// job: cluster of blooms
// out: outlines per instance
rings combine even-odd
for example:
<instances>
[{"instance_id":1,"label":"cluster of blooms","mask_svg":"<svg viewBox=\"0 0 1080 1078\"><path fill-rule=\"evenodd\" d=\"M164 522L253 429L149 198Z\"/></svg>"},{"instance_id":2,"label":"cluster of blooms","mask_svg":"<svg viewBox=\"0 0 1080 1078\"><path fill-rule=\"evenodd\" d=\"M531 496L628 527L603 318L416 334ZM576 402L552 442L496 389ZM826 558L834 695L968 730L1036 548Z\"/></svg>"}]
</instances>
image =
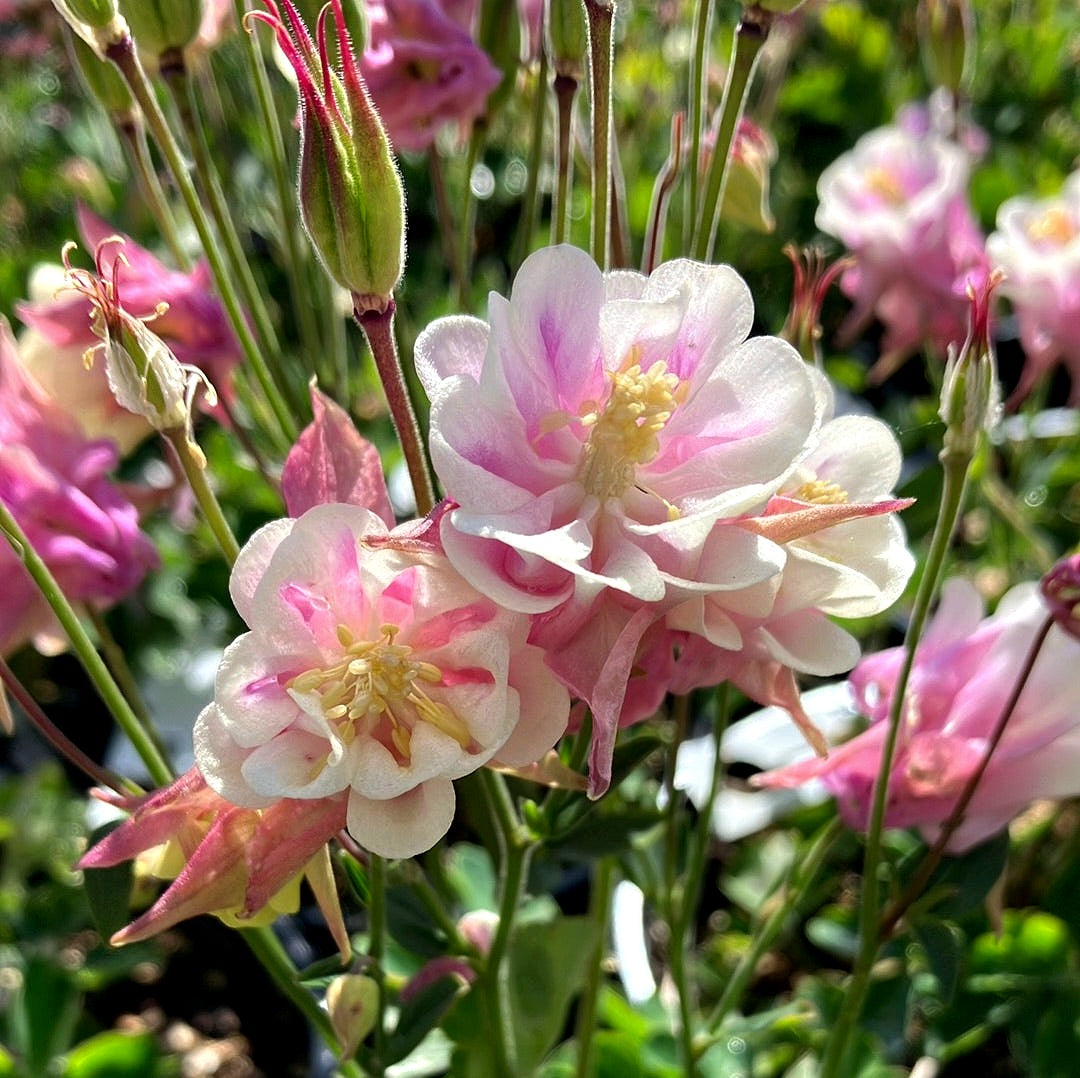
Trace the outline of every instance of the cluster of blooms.
<instances>
[{"instance_id":1,"label":"cluster of blooms","mask_svg":"<svg viewBox=\"0 0 1080 1078\"><path fill-rule=\"evenodd\" d=\"M962 125L935 98L926 106L907 106L892 125L871 132L821 174L817 226L840 240L855 256L855 265L842 276L841 287L855 304L841 335L850 341L875 316L885 327L880 374L886 374L916 349L927 342L943 357L950 343L963 339L969 286L977 290L994 267L1006 272L1001 294L1009 299L1016 313L1027 363L1011 403L1022 400L1042 376L1059 363L1065 363L1073 377L1072 404L1080 398L1080 289L1077 271L1080 264L1080 174L1072 174L1059 197L1038 201L1021 197L1004 202L997 214L997 230L984 240L969 203L966 189L971 165L986 149L986 136L977 128Z\"/></svg>"},{"instance_id":2,"label":"cluster of blooms","mask_svg":"<svg viewBox=\"0 0 1080 1078\"><path fill-rule=\"evenodd\" d=\"M993 617L984 618L982 600L970 583L959 577L946 583L938 610L918 650L903 704L898 749L889 785L885 824L895 827L920 827L932 838L981 764L993 730L1015 686L1026 657L1050 613L1033 583L1018 585L1001 600ZM1080 641L1055 624L1047 637L961 823L949 841L948 850L962 852L997 832L1035 799L1073 797L1080 791L1075 761L1080 741L1080 687L1072 663L1080 661ZM865 732L831 752L827 760L811 760L757 777L762 786L794 787L820 777L836 797L840 813L851 826L865 829L904 649L895 648L864 658L850 678L856 708L872 723ZM1076 567L1071 574L1075 594Z\"/></svg>"}]
</instances>

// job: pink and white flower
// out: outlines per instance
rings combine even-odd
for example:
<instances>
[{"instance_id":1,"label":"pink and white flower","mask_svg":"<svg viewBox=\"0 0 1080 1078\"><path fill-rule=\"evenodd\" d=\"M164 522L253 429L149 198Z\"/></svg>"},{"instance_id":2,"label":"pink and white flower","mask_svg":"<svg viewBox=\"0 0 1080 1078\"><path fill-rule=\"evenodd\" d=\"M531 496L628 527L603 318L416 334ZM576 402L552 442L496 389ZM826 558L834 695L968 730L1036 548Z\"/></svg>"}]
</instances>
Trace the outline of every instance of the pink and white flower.
<instances>
[{"instance_id":1,"label":"pink and white flower","mask_svg":"<svg viewBox=\"0 0 1080 1078\"><path fill-rule=\"evenodd\" d=\"M1019 585L1002 598L993 617L983 618L983 603L972 585L960 578L947 582L940 605L917 652L903 707L897 754L890 781L886 822L891 827L921 827L930 839L950 814L960 792L976 770L1029 651L1049 612L1034 584ZM959 853L991 836L1035 799L1069 797L1080 793L1080 684L1074 670L1080 659L1080 643L1055 625L1050 631L1003 735L949 849ZM852 827L865 828L903 651L896 648L864 658L850 678L857 709L872 721L867 731L831 752L827 759L806 761L756 778L764 786L790 787L821 777L836 797L841 814Z\"/></svg>"},{"instance_id":2,"label":"pink and white flower","mask_svg":"<svg viewBox=\"0 0 1080 1078\"><path fill-rule=\"evenodd\" d=\"M1059 363L1067 367L1072 383L1070 402L1074 407L1080 404L1080 170L1069 177L1059 197L1040 200L1021 197L1008 200L997 211L997 229L987 240L988 258L1006 272L1000 292L1011 301L1019 323L1020 337L1027 361L1011 402L1019 403L1042 377L1050 373Z\"/></svg>"},{"instance_id":3,"label":"pink and white flower","mask_svg":"<svg viewBox=\"0 0 1080 1078\"><path fill-rule=\"evenodd\" d=\"M841 288L855 303L843 334L851 340L875 315L886 328L880 371L886 374L926 342L944 356L949 345L964 341L969 307L966 291L968 284L978 285L987 271L983 239L970 207L966 192L971 158L964 149L933 131L913 132L908 125L882 127L862 137L853 148L826 168L819 179L817 227L839 239L856 257L856 265L842 276Z\"/></svg>"},{"instance_id":4,"label":"pink and white flower","mask_svg":"<svg viewBox=\"0 0 1080 1078\"><path fill-rule=\"evenodd\" d=\"M504 610L469 586L436 548L389 530L375 514L356 505L328 504L265 526L244 546L229 584L236 607L251 629L227 648L217 676L214 702L201 713L195 728L196 761L212 788L239 807L264 808L282 799L320 799L348 791L347 824L356 841L377 854L409 857L434 845L451 823L455 802L452 781L493 760L512 766L532 763L551 747L566 726L570 698L544 664L540 649L527 643L528 620Z\"/></svg>"}]
</instances>

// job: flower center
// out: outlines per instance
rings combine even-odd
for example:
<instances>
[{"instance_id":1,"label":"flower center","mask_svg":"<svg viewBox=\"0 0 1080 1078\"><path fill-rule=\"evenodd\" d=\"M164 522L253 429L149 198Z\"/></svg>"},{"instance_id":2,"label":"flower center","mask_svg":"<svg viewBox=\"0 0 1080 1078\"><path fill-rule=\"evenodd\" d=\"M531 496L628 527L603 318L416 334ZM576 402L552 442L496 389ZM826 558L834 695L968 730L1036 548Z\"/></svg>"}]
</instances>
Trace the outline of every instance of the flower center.
<instances>
[{"instance_id":1,"label":"flower center","mask_svg":"<svg viewBox=\"0 0 1080 1078\"><path fill-rule=\"evenodd\" d=\"M846 504L849 499L848 493L836 483L829 480L815 479L804 483L793 493L792 497L798 500L821 505Z\"/></svg>"},{"instance_id":2,"label":"flower center","mask_svg":"<svg viewBox=\"0 0 1080 1078\"><path fill-rule=\"evenodd\" d=\"M685 396L685 386L676 375L668 372L665 361L658 360L645 372L637 362L611 374L612 388L604 407L589 411L581 417L583 424L592 428L585 446L584 464L581 477L586 491L602 500L621 496L634 482L636 468L653 460L659 453L658 435Z\"/></svg>"},{"instance_id":3,"label":"flower center","mask_svg":"<svg viewBox=\"0 0 1080 1078\"><path fill-rule=\"evenodd\" d=\"M412 732L417 722L427 722L457 742L466 751L473 740L463 721L446 705L431 699L422 684L438 685L443 679L442 671L433 664L413 658L410 646L395 643L398 626L388 624L380 627L381 638L374 641L357 640L346 625L338 625L337 635L344 652L340 660L328 666L309 669L290 680L286 686L297 694L317 696L323 713L345 746L351 744L359 733L387 736L403 760L409 761ZM390 725L388 729L378 730L383 719Z\"/></svg>"},{"instance_id":4,"label":"flower center","mask_svg":"<svg viewBox=\"0 0 1080 1078\"><path fill-rule=\"evenodd\" d=\"M1027 227L1028 236L1035 243L1050 241L1057 246L1064 246L1076 238L1078 233L1077 224L1065 210L1056 207L1050 209L1030 222Z\"/></svg>"},{"instance_id":5,"label":"flower center","mask_svg":"<svg viewBox=\"0 0 1080 1078\"><path fill-rule=\"evenodd\" d=\"M897 178L883 167L874 167L867 172L865 183L868 191L887 204L894 206L901 206L905 199L903 188Z\"/></svg>"}]
</instances>

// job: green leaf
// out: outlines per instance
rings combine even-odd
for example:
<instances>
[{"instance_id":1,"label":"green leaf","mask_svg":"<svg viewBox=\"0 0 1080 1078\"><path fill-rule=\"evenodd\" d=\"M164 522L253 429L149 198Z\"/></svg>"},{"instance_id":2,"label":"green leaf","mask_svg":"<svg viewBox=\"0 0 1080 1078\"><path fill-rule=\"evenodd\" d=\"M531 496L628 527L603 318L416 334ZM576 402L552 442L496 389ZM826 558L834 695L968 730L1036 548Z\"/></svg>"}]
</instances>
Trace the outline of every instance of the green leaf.
<instances>
[{"instance_id":1,"label":"green leaf","mask_svg":"<svg viewBox=\"0 0 1080 1078\"><path fill-rule=\"evenodd\" d=\"M490 855L483 847L467 843L459 843L447 851L445 862L445 876L460 899L462 907L466 910L486 909L493 911L497 910L496 883Z\"/></svg>"},{"instance_id":2,"label":"green leaf","mask_svg":"<svg viewBox=\"0 0 1080 1078\"><path fill-rule=\"evenodd\" d=\"M62 1072L64 1078L146 1078L158 1056L158 1051L153 1033L141 1033L132 1034L115 1031L109 1031L91 1038L72 1049L67 1058L67 1063Z\"/></svg>"},{"instance_id":3,"label":"green leaf","mask_svg":"<svg viewBox=\"0 0 1080 1078\"><path fill-rule=\"evenodd\" d=\"M387 1043L387 1062L392 1063L405 1058L416 1048L430 1031L440 1024L462 991L462 984L457 977L444 977L426 987L402 1005L395 1029Z\"/></svg>"},{"instance_id":4,"label":"green leaf","mask_svg":"<svg viewBox=\"0 0 1080 1078\"><path fill-rule=\"evenodd\" d=\"M24 1058L32 1075L45 1074L50 1061L68 1048L79 1016L81 995L69 973L42 956L28 959L16 1004L16 1014L13 1020Z\"/></svg>"},{"instance_id":5,"label":"green leaf","mask_svg":"<svg viewBox=\"0 0 1080 1078\"><path fill-rule=\"evenodd\" d=\"M958 919L983 906L987 896L1005 869L1009 848L1009 835L1004 831L961 856L945 858L927 883L926 892L945 889L947 897L933 906L934 917L940 919Z\"/></svg>"},{"instance_id":6,"label":"green leaf","mask_svg":"<svg viewBox=\"0 0 1080 1078\"><path fill-rule=\"evenodd\" d=\"M133 877L133 862L125 861L117 865L106 868L84 869L85 890L95 924L102 938L108 942L112 935L127 924L129 919L129 906ZM90 839L91 847L120 825L122 821L116 820L103 825L94 831Z\"/></svg>"},{"instance_id":7,"label":"green leaf","mask_svg":"<svg viewBox=\"0 0 1080 1078\"><path fill-rule=\"evenodd\" d=\"M954 997L960 975L961 961L966 945L965 937L957 925L949 922L932 919L922 919L912 926L913 933L925 951L931 969L937 981L939 998L944 1003L949 1004Z\"/></svg>"},{"instance_id":8,"label":"green leaf","mask_svg":"<svg viewBox=\"0 0 1080 1078\"><path fill-rule=\"evenodd\" d=\"M349 884L356 898L365 908L369 906L371 893L369 877L365 868L357 859L347 852L342 852L339 856L339 861L344 871Z\"/></svg>"}]
</instances>

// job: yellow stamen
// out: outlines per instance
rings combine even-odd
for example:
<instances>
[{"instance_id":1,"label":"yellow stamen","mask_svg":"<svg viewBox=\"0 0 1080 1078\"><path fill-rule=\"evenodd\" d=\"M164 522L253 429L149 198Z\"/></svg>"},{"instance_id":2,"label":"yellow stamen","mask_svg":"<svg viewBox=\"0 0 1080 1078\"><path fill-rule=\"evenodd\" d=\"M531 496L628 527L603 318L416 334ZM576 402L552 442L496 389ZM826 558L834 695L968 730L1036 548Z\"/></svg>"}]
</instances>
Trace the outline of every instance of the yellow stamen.
<instances>
[{"instance_id":1,"label":"yellow stamen","mask_svg":"<svg viewBox=\"0 0 1080 1078\"><path fill-rule=\"evenodd\" d=\"M821 505L846 504L849 500L849 494L836 483L830 480L814 479L803 484L798 490L793 493L792 497L798 500Z\"/></svg>"},{"instance_id":2,"label":"yellow stamen","mask_svg":"<svg viewBox=\"0 0 1080 1078\"><path fill-rule=\"evenodd\" d=\"M1050 241L1060 246L1064 246L1076 238L1079 230L1077 223L1066 210L1054 206L1029 223L1026 230L1029 237L1035 243Z\"/></svg>"}]
</instances>

